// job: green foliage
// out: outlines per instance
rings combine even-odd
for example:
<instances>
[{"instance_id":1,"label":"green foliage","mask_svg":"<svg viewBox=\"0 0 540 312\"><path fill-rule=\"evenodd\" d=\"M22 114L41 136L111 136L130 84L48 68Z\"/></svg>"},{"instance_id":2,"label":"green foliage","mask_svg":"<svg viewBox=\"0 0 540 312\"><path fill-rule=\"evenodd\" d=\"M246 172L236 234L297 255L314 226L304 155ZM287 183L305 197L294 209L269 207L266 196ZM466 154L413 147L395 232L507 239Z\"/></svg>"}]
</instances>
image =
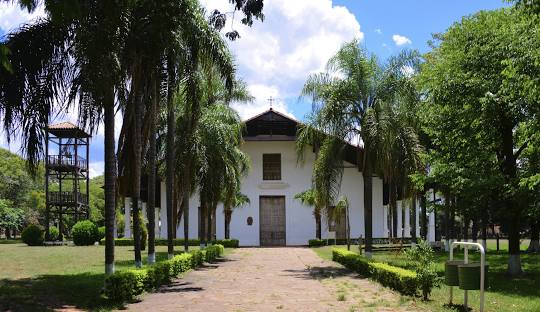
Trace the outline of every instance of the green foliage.
<instances>
[{"instance_id":1,"label":"green foliage","mask_svg":"<svg viewBox=\"0 0 540 312\"><path fill-rule=\"evenodd\" d=\"M366 277L370 277L385 286L393 289L407 295L415 295L419 286L416 273L402 268L392 266L388 264L375 262L371 261L364 257L353 252L340 249L332 249L332 260L337 262L354 271Z\"/></svg>"},{"instance_id":2,"label":"green foliage","mask_svg":"<svg viewBox=\"0 0 540 312\"><path fill-rule=\"evenodd\" d=\"M320 239L310 239L308 242L308 246L311 247L316 247L325 246L326 244L326 240Z\"/></svg>"},{"instance_id":3,"label":"green foliage","mask_svg":"<svg viewBox=\"0 0 540 312\"><path fill-rule=\"evenodd\" d=\"M99 235L97 226L89 220L84 220L78 222L73 226L72 231L73 240L74 244L78 246L93 245L96 241Z\"/></svg>"},{"instance_id":4,"label":"green foliage","mask_svg":"<svg viewBox=\"0 0 540 312\"><path fill-rule=\"evenodd\" d=\"M219 244L226 248L238 248L239 246L239 240L235 239L225 239L221 240L214 240L210 243L213 245Z\"/></svg>"},{"instance_id":5,"label":"green foliage","mask_svg":"<svg viewBox=\"0 0 540 312\"><path fill-rule=\"evenodd\" d=\"M389 265L390 264L373 262L369 264L372 274L372 278L380 283L385 286L393 289L407 295L415 295L417 290L418 284L417 275L412 271Z\"/></svg>"},{"instance_id":6,"label":"green foliage","mask_svg":"<svg viewBox=\"0 0 540 312\"><path fill-rule=\"evenodd\" d=\"M123 302L124 301L130 300L139 295L145 290L145 286L148 278L148 274L147 270L142 269L138 270L131 270L119 271L107 277L105 281L105 293L111 300Z\"/></svg>"},{"instance_id":7,"label":"green foliage","mask_svg":"<svg viewBox=\"0 0 540 312\"><path fill-rule=\"evenodd\" d=\"M21 208L14 207L13 203L9 200L4 199L0 199L0 229L20 229L23 223L24 219L24 212Z\"/></svg>"},{"instance_id":8,"label":"green foliage","mask_svg":"<svg viewBox=\"0 0 540 312\"><path fill-rule=\"evenodd\" d=\"M50 240L57 240L59 236L59 230L58 228L54 226L50 226L49 229L49 236Z\"/></svg>"},{"instance_id":9,"label":"green foliage","mask_svg":"<svg viewBox=\"0 0 540 312\"><path fill-rule=\"evenodd\" d=\"M428 300L428 299L433 287L440 287L441 279L436 272L434 256L434 250L426 240L421 240L414 246L404 251L407 258L412 264L417 275L417 279L423 295L424 300Z\"/></svg>"},{"instance_id":10,"label":"green foliage","mask_svg":"<svg viewBox=\"0 0 540 312\"><path fill-rule=\"evenodd\" d=\"M224 252L224 248L223 245L217 244L213 245L211 245L204 248L205 261L211 263L215 261L218 257L222 256Z\"/></svg>"},{"instance_id":11,"label":"green foliage","mask_svg":"<svg viewBox=\"0 0 540 312\"><path fill-rule=\"evenodd\" d=\"M102 226L98 228L98 241L101 242L101 240L105 238L106 233L106 229L105 226Z\"/></svg>"},{"instance_id":12,"label":"green foliage","mask_svg":"<svg viewBox=\"0 0 540 312\"><path fill-rule=\"evenodd\" d=\"M105 284L105 295L112 300L121 302L131 300L145 291L156 289L160 286L169 282L172 278L176 278L181 274L203 264L203 257L206 257L205 261L212 262L218 257L223 254L224 248L222 245L213 245L208 247L203 251L198 250L178 255L168 260L157 263L145 269L120 271L106 277Z\"/></svg>"},{"instance_id":13,"label":"green foliage","mask_svg":"<svg viewBox=\"0 0 540 312\"><path fill-rule=\"evenodd\" d=\"M21 235L23 242L30 246L39 246L43 244L44 238L44 232L43 228L39 225L35 224L30 224L22 231Z\"/></svg>"}]
</instances>

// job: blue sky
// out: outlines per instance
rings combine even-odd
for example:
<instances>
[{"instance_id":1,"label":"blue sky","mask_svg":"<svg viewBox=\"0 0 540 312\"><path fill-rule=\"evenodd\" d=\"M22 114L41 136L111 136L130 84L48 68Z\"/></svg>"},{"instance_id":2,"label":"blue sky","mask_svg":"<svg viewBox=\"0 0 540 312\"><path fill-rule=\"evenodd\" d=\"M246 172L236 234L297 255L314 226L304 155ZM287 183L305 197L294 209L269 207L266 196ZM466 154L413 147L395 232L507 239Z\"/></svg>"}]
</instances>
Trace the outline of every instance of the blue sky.
<instances>
[{"instance_id":1,"label":"blue sky","mask_svg":"<svg viewBox=\"0 0 540 312\"><path fill-rule=\"evenodd\" d=\"M276 98L274 108L301 120L311 109L310 103L297 101L303 82L310 73L321 71L329 57L335 53L342 43L357 38L368 51L375 54L382 60L404 48L417 49L424 54L429 48L427 44L433 33L443 32L454 23L460 21L462 17L479 11L495 9L509 5L501 0L293 0L265 0L264 10L266 17L264 24L256 22L251 29L229 20L226 28L235 28L241 33L241 38L229 44L236 59L239 77L247 83L252 94L256 99L253 103L233 105L243 118L248 118L269 108L268 97ZM20 10L9 2L0 2L0 35L27 21L43 14L43 9L38 9L33 15ZM91 143L91 175L101 174L103 170L103 132L99 130ZM219 9L223 12L230 11L229 0L201 0L202 5L210 10ZM76 113L72 112L63 118L76 122ZM0 133L0 146L7 147L4 136ZM15 143L8 148L16 153L19 146Z\"/></svg>"}]
</instances>

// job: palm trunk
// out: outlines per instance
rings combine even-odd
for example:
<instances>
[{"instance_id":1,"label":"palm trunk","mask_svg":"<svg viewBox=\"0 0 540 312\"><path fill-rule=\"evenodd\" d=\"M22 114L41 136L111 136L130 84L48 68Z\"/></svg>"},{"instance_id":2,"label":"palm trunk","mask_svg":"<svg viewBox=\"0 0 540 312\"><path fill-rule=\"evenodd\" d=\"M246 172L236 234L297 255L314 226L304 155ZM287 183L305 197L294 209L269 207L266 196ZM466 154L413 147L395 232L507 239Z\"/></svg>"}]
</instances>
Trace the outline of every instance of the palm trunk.
<instances>
[{"instance_id":1,"label":"palm trunk","mask_svg":"<svg viewBox=\"0 0 540 312\"><path fill-rule=\"evenodd\" d=\"M373 230L372 225L372 175L371 164L369 163L369 159L366 159L364 169L362 173L363 174L364 190L363 188L364 198L364 216L365 238L365 251L366 257L371 258L372 254L372 234ZM368 158L367 154L365 158Z\"/></svg>"},{"instance_id":2,"label":"palm trunk","mask_svg":"<svg viewBox=\"0 0 540 312\"><path fill-rule=\"evenodd\" d=\"M209 205L205 208L207 208L206 216L207 220L207 224L206 229L207 230L206 235L206 244L207 246L211 244L212 238L212 212L213 208L212 205Z\"/></svg>"},{"instance_id":3,"label":"palm trunk","mask_svg":"<svg viewBox=\"0 0 540 312\"><path fill-rule=\"evenodd\" d=\"M224 232L225 239L230 239L230 223L232 214L232 210L229 206L229 208L225 208L225 216L224 214L225 222L225 234Z\"/></svg>"},{"instance_id":4,"label":"palm trunk","mask_svg":"<svg viewBox=\"0 0 540 312\"><path fill-rule=\"evenodd\" d=\"M422 192L420 199L420 235L423 240L427 240L427 211L426 198L426 194Z\"/></svg>"},{"instance_id":5,"label":"palm trunk","mask_svg":"<svg viewBox=\"0 0 540 312\"><path fill-rule=\"evenodd\" d=\"M142 266L141 247L141 233L140 222L141 220L139 210L140 189L141 181L141 169L142 163L141 159L142 147L141 133L142 127L141 128L142 118L142 103L140 99L139 90L136 89L132 91L137 95L134 98L134 114L133 155L134 160L131 169L133 170L132 179L132 192L133 218L134 249L135 265L138 268ZM137 76L132 79L137 79ZM134 83L137 89L138 86Z\"/></svg>"},{"instance_id":6,"label":"palm trunk","mask_svg":"<svg viewBox=\"0 0 540 312\"><path fill-rule=\"evenodd\" d=\"M317 239L321 239L322 237L322 219L320 211L318 213L317 211L315 215L316 223L316 237Z\"/></svg>"},{"instance_id":7,"label":"palm trunk","mask_svg":"<svg viewBox=\"0 0 540 312\"><path fill-rule=\"evenodd\" d=\"M391 212L391 236L394 238L398 237L397 236L397 198L397 190L394 182L390 180L389 185L389 209Z\"/></svg>"},{"instance_id":8,"label":"palm trunk","mask_svg":"<svg viewBox=\"0 0 540 312\"><path fill-rule=\"evenodd\" d=\"M411 226L411 240L413 244L417 243L417 238L416 234L417 230L416 226L417 222L416 223L417 217L417 197L416 192L413 192L412 198L411 213L411 222L410 220Z\"/></svg>"},{"instance_id":9,"label":"palm trunk","mask_svg":"<svg viewBox=\"0 0 540 312\"><path fill-rule=\"evenodd\" d=\"M189 159L186 164L185 172L183 174L184 188L182 193L183 195L183 206L184 212L183 210L184 226L184 251L188 253L189 245L188 241L189 237L189 208L190 186L189 177L190 179L191 162Z\"/></svg>"},{"instance_id":10,"label":"palm trunk","mask_svg":"<svg viewBox=\"0 0 540 312\"><path fill-rule=\"evenodd\" d=\"M207 221L206 215L207 213L206 202L203 197L202 193L201 192L200 199L200 222L199 224L200 228L199 233L200 231L200 236L199 238L201 247L206 245L206 241Z\"/></svg>"},{"instance_id":11,"label":"palm trunk","mask_svg":"<svg viewBox=\"0 0 540 312\"><path fill-rule=\"evenodd\" d=\"M105 225L106 229L105 238L105 273L108 275L113 274L115 270L114 263L114 251L115 247L114 238L114 231L116 223L116 181L117 177L115 147L115 120L114 91L111 89L105 98L104 107L104 126L105 130L104 143L104 156L105 160L104 171L104 182L105 186L104 190L105 204Z\"/></svg>"},{"instance_id":12,"label":"palm trunk","mask_svg":"<svg viewBox=\"0 0 540 312\"><path fill-rule=\"evenodd\" d=\"M175 160L175 148L174 144L175 128L174 96L174 73L172 61L169 59L167 64L169 76L167 98L167 114L166 157L166 203L167 225L167 235L168 257L170 259L174 256L173 233L173 196L174 176L175 168L174 164Z\"/></svg>"},{"instance_id":13,"label":"palm trunk","mask_svg":"<svg viewBox=\"0 0 540 312\"><path fill-rule=\"evenodd\" d=\"M157 84L154 88L153 93L154 97L152 105L152 110L150 118L150 127L148 159L148 188L147 192L148 196L147 203L147 217L149 225L148 232L148 264L152 264L155 263L155 206L156 174L156 120L159 92Z\"/></svg>"}]
</instances>

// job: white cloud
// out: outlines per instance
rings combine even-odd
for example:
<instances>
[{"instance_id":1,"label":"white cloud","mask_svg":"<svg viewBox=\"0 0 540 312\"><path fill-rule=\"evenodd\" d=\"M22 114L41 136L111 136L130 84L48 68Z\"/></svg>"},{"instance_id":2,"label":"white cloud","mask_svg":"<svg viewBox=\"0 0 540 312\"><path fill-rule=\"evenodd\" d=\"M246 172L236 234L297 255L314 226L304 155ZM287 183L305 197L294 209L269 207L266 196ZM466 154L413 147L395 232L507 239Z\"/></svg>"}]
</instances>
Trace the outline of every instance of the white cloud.
<instances>
[{"instance_id":1,"label":"white cloud","mask_svg":"<svg viewBox=\"0 0 540 312\"><path fill-rule=\"evenodd\" d=\"M36 19L36 18L45 16L45 14L43 6L39 6L34 12L30 13L26 10L21 10L19 6L15 3L10 1L6 2L0 2L0 32L6 32L17 29L20 25Z\"/></svg>"},{"instance_id":2,"label":"white cloud","mask_svg":"<svg viewBox=\"0 0 540 312\"><path fill-rule=\"evenodd\" d=\"M392 37L392 38L394 42L397 46L401 46L407 44L412 44L412 41L408 38L404 36L398 34L394 34Z\"/></svg>"},{"instance_id":3,"label":"white cloud","mask_svg":"<svg viewBox=\"0 0 540 312\"><path fill-rule=\"evenodd\" d=\"M381 29L378 28L374 30L374 32L380 35L383 33Z\"/></svg>"},{"instance_id":4,"label":"white cloud","mask_svg":"<svg viewBox=\"0 0 540 312\"><path fill-rule=\"evenodd\" d=\"M251 103L234 103L231 105L239 114L242 120L245 120L263 112L270 108L270 103L269 99L273 98L272 109L287 115L290 117L295 118L288 110L286 104L280 94L277 87L260 84L253 84L248 87L251 94L256 95L255 100Z\"/></svg>"},{"instance_id":5,"label":"white cloud","mask_svg":"<svg viewBox=\"0 0 540 312\"><path fill-rule=\"evenodd\" d=\"M309 74L323 70L328 59L339 49L342 44L355 38L363 41L364 35L356 18L347 8L334 5L331 0L298 0L294 1L280 0L265 1L264 12L266 18L263 23L255 22L252 28L241 25L237 20L233 27L240 32L241 38L229 44L237 59L239 74L248 84L252 93L257 99L254 104L236 106L242 116L266 110L269 106L266 100L270 95L281 100L276 102L274 106L276 110L280 109L290 112L283 100L287 98L295 98L299 95L302 85ZM208 1L207 7L209 10L218 9L223 12L230 11L230 5L228 0ZM230 15L224 31L230 30Z\"/></svg>"},{"instance_id":6,"label":"white cloud","mask_svg":"<svg viewBox=\"0 0 540 312\"><path fill-rule=\"evenodd\" d=\"M89 172L90 178L93 178L97 176L105 174L104 173L104 162L102 161L97 161L95 162L90 162L89 165Z\"/></svg>"}]
</instances>

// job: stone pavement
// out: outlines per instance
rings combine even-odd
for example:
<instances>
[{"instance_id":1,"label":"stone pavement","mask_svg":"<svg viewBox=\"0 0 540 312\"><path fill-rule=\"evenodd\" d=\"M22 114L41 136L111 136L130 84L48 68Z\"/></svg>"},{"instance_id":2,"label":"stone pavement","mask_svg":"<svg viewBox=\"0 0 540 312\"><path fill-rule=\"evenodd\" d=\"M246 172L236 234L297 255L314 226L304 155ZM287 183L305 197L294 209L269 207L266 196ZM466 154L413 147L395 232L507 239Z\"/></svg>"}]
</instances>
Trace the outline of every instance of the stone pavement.
<instances>
[{"instance_id":1,"label":"stone pavement","mask_svg":"<svg viewBox=\"0 0 540 312\"><path fill-rule=\"evenodd\" d=\"M134 311L167 311L216 312L229 311L236 312L259 311L417 311L413 301L364 278L359 277L333 262L324 260L317 256L314 251L308 248L244 248L236 250L218 263L188 273L180 279L154 293L144 295L141 302L128 305L126 309Z\"/></svg>"}]
</instances>

